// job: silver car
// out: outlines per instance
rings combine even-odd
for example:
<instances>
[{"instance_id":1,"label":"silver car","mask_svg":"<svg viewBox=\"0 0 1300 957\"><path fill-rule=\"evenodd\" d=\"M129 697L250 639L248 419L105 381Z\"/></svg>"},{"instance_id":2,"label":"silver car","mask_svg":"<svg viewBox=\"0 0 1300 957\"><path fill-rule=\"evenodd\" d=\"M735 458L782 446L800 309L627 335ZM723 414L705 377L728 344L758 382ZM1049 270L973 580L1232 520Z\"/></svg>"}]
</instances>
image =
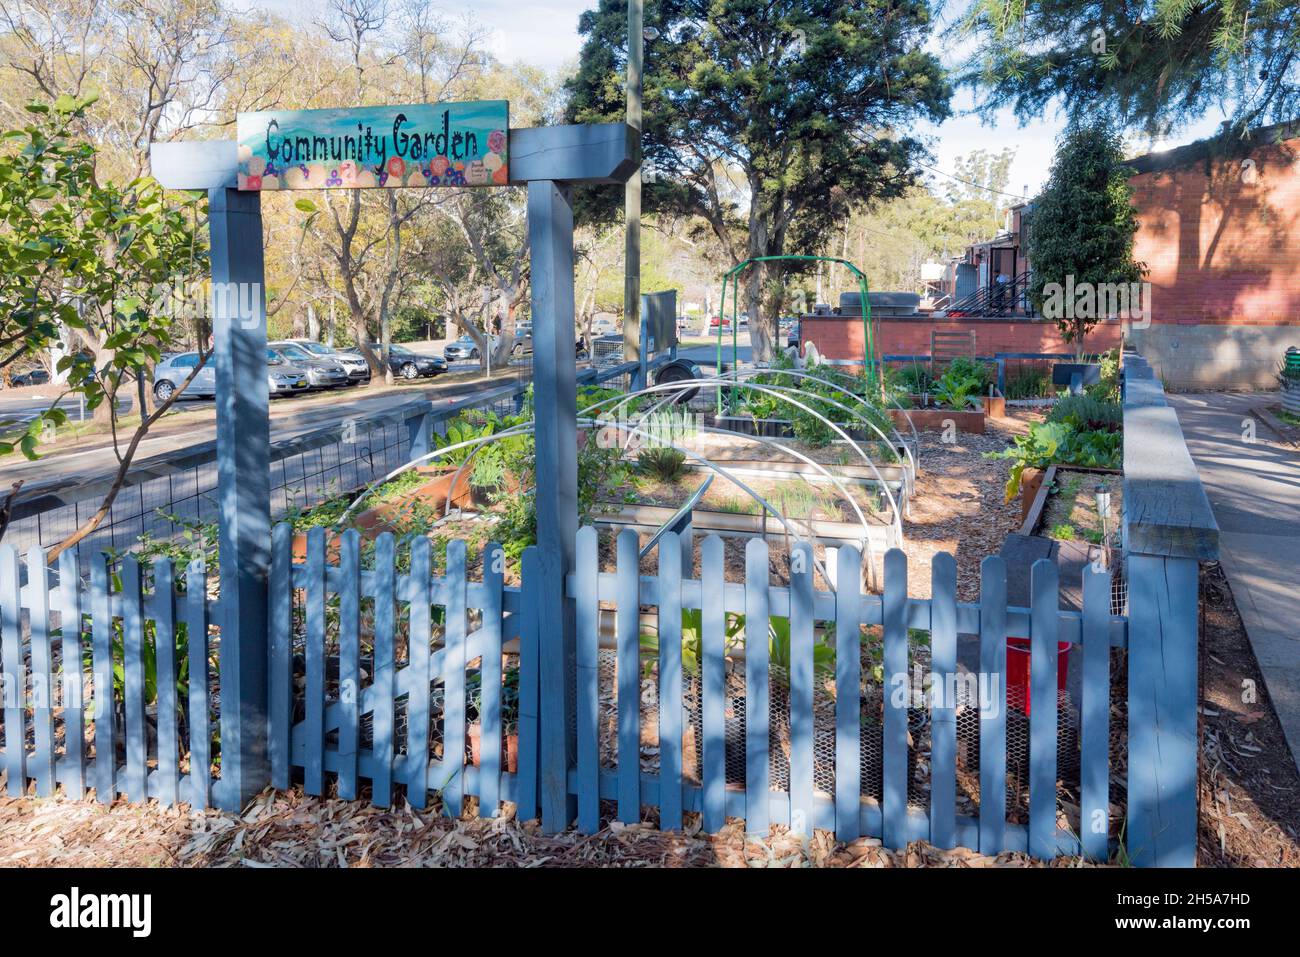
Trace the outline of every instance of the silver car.
<instances>
[{"instance_id":1,"label":"silver car","mask_svg":"<svg viewBox=\"0 0 1300 957\"><path fill-rule=\"evenodd\" d=\"M341 351L311 339L290 339L272 344L274 348L282 344L296 346L318 359L328 360L342 367L347 374L350 383L368 384L371 378L371 371L364 358L355 353Z\"/></svg>"},{"instance_id":2,"label":"silver car","mask_svg":"<svg viewBox=\"0 0 1300 957\"><path fill-rule=\"evenodd\" d=\"M349 384L349 376L342 364L329 357L316 356L295 343L282 341L269 343L269 348L290 364L304 371L312 388L319 389L337 388Z\"/></svg>"},{"instance_id":3,"label":"silver car","mask_svg":"<svg viewBox=\"0 0 1300 957\"><path fill-rule=\"evenodd\" d=\"M168 356L155 366L153 392L159 402L167 401L185 381L199 363L200 353L193 351ZM306 392L310 387L306 371L287 362L273 350L267 349L267 383L270 396ZM184 397L213 397L216 393L215 363L210 357L185 389Z\"/></svg>"}]
</instances>

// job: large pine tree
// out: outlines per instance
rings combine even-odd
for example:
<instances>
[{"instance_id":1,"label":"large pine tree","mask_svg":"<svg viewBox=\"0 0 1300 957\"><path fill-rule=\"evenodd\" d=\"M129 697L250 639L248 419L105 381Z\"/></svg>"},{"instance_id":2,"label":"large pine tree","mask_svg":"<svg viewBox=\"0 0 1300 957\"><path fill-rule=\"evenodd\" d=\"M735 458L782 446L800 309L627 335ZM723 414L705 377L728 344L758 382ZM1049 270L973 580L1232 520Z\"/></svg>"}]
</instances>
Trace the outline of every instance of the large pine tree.
<instances>
[{"instance_id":1,"label":"large pine tree","mask_svg":"<svg viewBox=\"0 0 1300 957\"><path fill-rule=\"evenodd\" d=\"M986 113L1010 106L1021 119L1036 117L1058 105L1074 120L1104 115L1113 122L1154 135L1167 135L1190 121L1221 112L1229 118L1228 131L1239 133L1265 122L1294 119L1300 112L1300 5L1292 0L972 0L954 29L972 55L959 72L959 80L975 88L980 109Z\"/></svg>"},{"instance_id":2,"label":"large pine tree","mask_svg":"<svg viewBox=\"0 0 1300 957\"><path fill-rule=\"evenodd\" d=\"M745 0L649 0L644 20L661 34L645 46L643 152L648 181L646 209L701 216L734 264L748 258L820 249L830 227L859 202L901 195L913 181L913 163L924 147L905 131L920 119L941 120L948 114L949 86L937 58L923 49L933 24L926 0L856 0L852 2ZM585 39L578 75L569 83L569 116L574 123L622 120L626 55L626 0L601 0L599 7L582 15L579 28ZM743 302L750 315L755 358L770 359L781 295L778 268L749 268ZM606 188L587 209L614 215L622 192Z\"/></svg>"}]
</instances>

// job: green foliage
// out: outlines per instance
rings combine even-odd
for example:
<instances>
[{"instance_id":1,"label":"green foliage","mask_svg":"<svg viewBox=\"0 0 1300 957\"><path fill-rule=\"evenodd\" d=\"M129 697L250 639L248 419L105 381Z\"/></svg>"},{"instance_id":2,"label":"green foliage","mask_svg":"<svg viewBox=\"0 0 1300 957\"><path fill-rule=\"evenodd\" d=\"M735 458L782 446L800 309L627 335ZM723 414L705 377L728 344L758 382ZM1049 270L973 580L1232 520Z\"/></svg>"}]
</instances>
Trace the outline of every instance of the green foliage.
<instances>
[{"instance_id":1,"label":"green foliage","mask_svg":"<svg viewBox=\"0 0 1300 957\"><path fill-rule=\"evenodd\" d=\"M685 455L676 449L665 446L650 446L642 450L637 457L637 470L645 475L651 476L662 482L675 482L684 472Z\"/></svg>"},{"instance_id":2,"label":"green foliage","mask_svg":"<svg viewBox=\"0 0 1300 957\"><path fill-rule=\"evenodd\" d=\"M158 291L190 282L206 273L207 253L196 225L206 202L195 198L172 199L150 178L140 178L120 186L97 177L94 146L73 134L96 99L61 96L52 104L31 103L28 125L0 134L0 224L0 364L44 350L61 341L66 350L55 371L67 374L67 391L80 396L90 411L111 400L125 379L141 379L185 330L166 309L157 307ZM0 442L0 455L18 450L35 459L40 434L67 421L56 399L17 441ZM63 341L65 327L95 344L97 356L83 350L78 340Z\"/></svg>"},{"instance_id":3,"label":"green foliage","mask_svg":"<svg viewBox=\"0 0 1300 957\"><path fill-rule=\"evenodd\" d=\"M986 385L987 376L983 365L963 357L951 362L941 377L932 384L931 390L934 397L941 405L954 410L962 410L981 407L981 396Z\"/></svg>"},{"instance_id":4,"label":"green foliage","mask_svg":"<svg viewBox=\"0 0 1300 957\"><path fill-rule=\"evenodd\" d=\"M1035 365L1018 364L1009 367L1005 375L1003 395L1008 400L1050 397L1056 395L1056 388L1053 383L1050 370Z\"/></svg>"},{"instance_id":5,"label":"green foliage","mask_svg":"<svg viewBox=\"0 0 1300 957\"><path fill-rule=\"evenodd\" d=\"M665 173L646 185L645 210L702 219L716 236L741 234L743 255L760 256L817 250L855 204L902 195L914 181L915 161L924 153L920 139L905 133L922 120L940 121L947 116L951 92L938 57L926 50L932 22L928 4L814 0L799 4L757 4L749 0L668 0L647 6L645 23L661 34L645 46L642 151L647 165ZM584 40L577 74L568 83L567 120L580 123L624 121L627 12L625 0L601 0L578 20ZM762 306L764 322L753 330L757 358L768 360L776 310L783 299L783 277L804 267L772 262L755 267L741 291L746 307ZM597 187L582 191L578 206L582 220L613 221L621 208L621 190ZM729 166L742 191L717 189L718 170ZM867 131L893 130L892 135L863 135Z\"/></svg>"},{"instance_id":6,"label":"green foliage","mask_svg":"<svg viewBox=\"0 0 1300 957\"><path fill-rule=\"evenodd\" d=\"M1096 399L1119 403L1120 399L1120 373L1121 369L1120 356L1120 349L1116 347L1098 357L1098 361L1101 367L1099 381L1085 388L1087 395Z\"/></svg>"},{"instance_id":7,"label":"green foliage","mask_svg":"<svg viewBox=\"0 0 1300 957\"><path fill-rule=\"evenodd\" d=\"M959 82L974 88L979 111L990 118L1010 107L1022 122L1060 108L1074 121L1104 115L1149 134L1166 134L1204 115L1230 111L1229 133L1238 133L1264 120L1288 120L1300 113L1300 69L1295 61L1296 25L1294 4L1272 0L1234 0L1207 3L1173 0L973 0L958 23L949 42L971 52L956 76Z\"/></svg>"},{"instance_id":8,"label":"green foliage","mask_svg":"<svg viewBox=\"0 0 1300 957\"><path fill-rule=\"evenodd\" d=\"M887 384L893 389L900 393L909 394L922 394L927 392L931 389L933 381L929 366L916 363L912 363L907 365L891 368L887 375Z\"/></svg>"},{"instance_id":9,"label":"green foliage","mask_svg":"<svg viewBox=\"0 0 1300 957\"><path fill-rule=\"evenodd\" d=\"M1062 522L1056 525L1051 529L1049 535L1052 538L1064 541L1070 541L1075 540L1076 536L1075 529L1071 524Z\"/></svg>"},{"instance_id":10,"label":"green foliage","mask_svg":"<svg viewBox=\"0 0 1300 957\"><path fill-rule=\"evenodd\" d=\"M1047 416L1047 421L1064 423L1077 431L1117 431L1121 429L1123 421L1122 409L1118 402L1095 398L1089 395L1066 395L1057 399Z\"/></svg>"},{"instance_id":11,"label":"green foliage","mask_svg":"<svg viewBox=\"0 0 1300 957\"><path fill-rule=\"evenodd\" d=\"M1074 288L1094 290L1101 284L1138 282L1146 267L1133 259L1134 239L1138 224L1132 202L1131 169L1123 165L1124 148L1120 136L1102 120L1068 127L1060 138L1047 185L1035 201L1027 227L1026 252L1034 267L1029 292L1034 303L1047 317L1055 319L1065 339L1081 351L1086 333L1104 316L1098 303L1087 309L1063 302L1062 291L1071 276Z\"/></svg>"},{"instance_id":12,"label":"green foliage","mask_svg":"<svg viewBox=\"0 0 1300 957\"><path fill-rule=\"evenodd\" d=\"M986 458L1011 460L1012 464L1006 487L1006 501L1010 501L1019 493L1024 470L1028 468L1044 469L1050 464L1073 465L1091 468L1119 468L1122 463L1122 433L1107 431L1078 431L1064 422L1032 423L1026 435L1017 436L1012 447L1001 452L986 453Z\"/></svg>"}]
</instances>

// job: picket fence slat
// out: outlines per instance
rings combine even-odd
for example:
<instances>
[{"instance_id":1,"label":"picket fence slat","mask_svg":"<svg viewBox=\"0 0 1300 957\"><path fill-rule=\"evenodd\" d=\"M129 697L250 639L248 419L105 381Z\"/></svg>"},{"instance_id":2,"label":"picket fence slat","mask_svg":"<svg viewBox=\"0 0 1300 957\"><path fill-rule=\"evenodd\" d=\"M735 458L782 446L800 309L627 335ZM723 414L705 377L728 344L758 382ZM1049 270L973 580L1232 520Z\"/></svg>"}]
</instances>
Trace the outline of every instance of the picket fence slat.
<instances>
[{"instance_id":1,"label":"picket fence slat","mask_svg":"<svg viewBox=\"0 0 1300 957\"><path fill-rule=\"evenodd\" d=\"M357 763L360 729L361 676L360 671L360 534L355 528L344 531L340 537L339 556L339 687L340 721L338 731L338 750L340 757L338 780L338 797L344 800L356 799L357 791Z\"/></svg>"},{"instance_id":2,"label":"picket fence slat","mask_svg":"<svg viewBox=\"0 0 1300 957\"><path fill-rule=\"evenodd\" d=\"M114 625L111 609L111 582L107 554L100 553L92 557L91 565L92 587L92 613L94 696L95 776L96 798L100 803L111 804L116 796L116 751L117 735L114 699L114 673L112 644Z\"/></svg>"},{"instance_id":3,"label":"picket fence slat","mask_svg":"<svg viewBox=\"0 0 1300 957\"><path fill-rule=\"evenodd\" d=\"M26 791L26 719L25 698L27 685L21 631L20 586L20 564L18 551L11 545L0 545L0 648L3 658L3 678L11 693L5 694L5 751L8 794L15 797L22 796Z\"/></svg>"},{"instance_id":4,"label":"picket fence slat","mask_svg":"<svg viewBox=\"0 0 1300 957\"><path fill-rule=\"evenodd\" d=\"M83 607L77 550L75 546L63 551L59 557L59 596L64 703L63 712L65 751L65 790L74 799L83 799L86 785L85 753L83 647Z\"/></svg>"},{"instance_id":5,"label":"picket fence slat","mask_svg":"<svg viewBox=\"0 0 1300 957\"><path fill-rule=\"evenodd\" d=\"M407 751L403 778L407 787L407 800L414 808L421 809L427 806L430 732L431 644L432 638L431 597L431 577L432 567L431 544L428 538L421 536L413 540L410 547L410 586L408 663L410 692L407 699L408 720Z\"/></svg>"},{"instance_id":6,"label":"picket fence slat","mask_svg":"<svg viewBox=\"0 0 1300 957\"><path fill-rule=\"evenodd\" d=\"M443 781L441 798L442 810L453 818L459 817L463 806L465 754L467 737L466 716L466 683L465 679L467 622L466 572L467 558L466 542L458 539L447 544L446 557L447 598L445 607L443 675L444 705L442 777Z\"/></svg>"},{"instance_id":7,"label":"picket fence slat","mask_svg":"<svg viewBox=\"0 0 1300 957\"><path fill-rule=\"evenodd\" d=\"M725 824L725 747L726 615L721 598L725 581L724 546L720 536L711 535L702 542L701 554L702 595L701 635L702 729L703 796L702 827L708 833L716 833ZM631 551L635 556L635 540Z\"/></svg>"},{"instance_id":8,"label":"picket fence slat","mask_svg":"<svg viewBox=\"0 0 1300 957\"><path fill-rule=\"evenodd\" d=\"M129 802L138 803L148 800L147 767L147 743L145 721L145 680L144 657L145 636L141 569L138 560L131 555L122 560L121 573L124 611L122 624L124 659L124 697L126 748L126 791Z\"/></svg>"},{"instance_id":9,"label":"picket fence slat","mask_svg":"<svg viewBox=\"0 0 1300 957\"><path fill-rule=\"evenodd\" d=\"M791 555L791 598L789 666L790 704L790 826L793 831L808 837L812 835L814 779L813 754L814 726L814 689L813 552L808 542L799 542L793 547Z\"/></svg>"},{"instance_id":10,"label":"picket fence slat","mask_svg":"<svg viewBox=\"0 0 1300 957\"><path fill-rule=\"evenodd\" d=\"M634 529L624 529L618 536L616 542L616 566L618 575L615 619L617 692L618 819L625 824L634 824L640 821L640 735L639 558L639 535Z\"/></svg>"},{"instance_id":11,"label":"picket fence slat","mask_svg":"<svg viewBox=\"0 0 1300 957\"><path fill-rule=\"evenodd\" d=\"M951 553L941 552L933 557L931 567L931 646L932 666L930 821L930 842L940 848L952 848L955 844L956 744L955 678L957 669L956 563Z\"/></svg>"},{"instance_id":12,"label":"picket fence slat","mask_svg":"<svg viewBox=\"0 0 1300 957\"><path fill-rule=\"evenodd\" d=\"M305 625L305 716L304 737L306 748L304 760L304 790L307 795L321 796L324 792L323 754L324 750L326 605L327 598L325 564L325 528L315 526L307 532L307 576Z\"/></svg>"},{"instance_id":13,"label":"picket fence slat","mask_svg":"<svg viewBox=\"0 0 1300 957\"><path fill-rule=\"evenodd\" d=\"M176 608L172 561L166 558L158 558L152 564L153 590L149 597L148 616L155 624L155 667L157 698L157 798L162 805L171 806L179 800L179 753L177 717Z\"/></svg>"},{"instance_id":14,"label":"picket fence slat","mask_svg":"<svg viewBox=\"0 0 1300 957\"><path fill-rule=\"evenodd\" d=\"M836 578L836 631L835 834L838 841L854 841L860 837L861 759L860 741L861 725L861 628L858 622L859 583L861 572L861 555L857 548L847 545L838 548ZM810 609L807 622L799 625L810 631L812 625ZM792 628L797 617L792 603Z\"/></svg>"},{"instance_id":15,"label":"picket fence slat","mask_svg":"<svg viewBox=\"0 0 1300 957\"><path fill-rule=\"evenodd\" d=\"M517 814L520 819L529 820L535 818L538 812L538 760L540 743L539 728L540 708L538 611L536 601L526 600L521 602L519 636L520 660L520 717L518 771L516 779L516 794ZM521 558L521 576L524 581L537 581L540 576L540 558L536 546L530 546L523 551Z\"/></svg>"},{"instance_id":16,"label":"picket fence slat","mask_svg":"<svg viewBox=\"0 0 1300 957\"><path fill-rule=\"evenodd\" d=\"M592 834L599 830L598 766L599 762L598 723L599 699L597 662L599 609L595 584L598 567L598 542L596 530L589 525L578 531L575 546L576 575L575 606L577 635L576 658L577 679L576 684L576 759L578 778L578 828L581 833Z\"/></svg>"},{"instance_id":17,"label":"picket fence slat","mask_svg":"<svg viewBox=\"0 0 1300 957\"><path fill-rule=\"evenodd\" d=\"M1006 665L1006 605L1007 583L1005 562L1000 556L987 556L981 562L980 616L980 670L984 678L984 688L995 700L980 702L980 787L979 852L990 855L1000 853L1005 847L1006 819L1006 723L1007 694L1005 685Z\"/></svg>"},{"instance_id":18,"label":"picket fence slat","mask_svg":"<svg viewBox=\"0 0 1300 957\"><path fill-rule=\"evenodd\" d=\"M392 532L385 532L375 541L374 616L374 660L372 685L376 693L376 701L372 716L372 753L376 767L372 777L372 802L379 807L391 806L395 747L394 743L396 695L395 641L396 597L395 541Z\"/></svg>"},{"instance_id":19,"label":"picket fence slat","mask_svg":"<svg viewBox=\"0 0 1300 957\"><path fill-rule=\"evenodd\" d=\"M755 538L747 543L745 551L746 582L745 703L746 832L766 837L770 827L769 702L769 661L767 632L769 619L769 568L768 547L765 540Z\"/></svg>"},{"instance_id":20,"label":"picket fence slat","mask_svg":"<svg viewBox=\"0 0 1300 957\"><path fill-rule=\"evenodd\" d=\"M272 785L281 791L290 787L292 758L291 749L291 732L293 721L292 629L293 623L293 592L291 572L293 529L287 522L275 525L272 535L268 625L269 682L268 697L268 750L271 767Z\"/></svg>"},{"instance_id":21,"label":"picket fence slat","mask_svg":"<svg viewBox=\"0 0 1300 957\"><path fill-rule=\"evenodd\" d=\"M190 562L186 574L186 594L184 608L187 638L187 653L189 665L189 694L188 713L190 764L189 778L190 802L197 808L207 808L211 799L211 730L209 704L209 646L206 566L202 558Z\"/></svg>"},{"instance_id":22,"label":"picket fence slat","mask_svg":"<svg viewBox=\"0 0 1300 957\"><path fill-rule=\"evenodd\" d=\"M50 796L55 789L54 713L52 696L55 692L50 625L50 609L47 567L44 549L37 547L29 550L27 557L27 570L29 597L28 605L30 636L32 717L34 750L27 773L34 779L37 796Z\"/></svg>"},{"instance_id":23,"label":"picket fence slat","mask_svg":"<svg viewBox=\"0 0 1300 957\"><path fill-rule=\"evenodd\" d=\"M1033 856L1049 860L1057 855L1056 825L1058 623L1059 589L1058 572L1055 561L1040 559L1031 567L1030 727L1029 848Z\"/></svg>"},{"instance_id":24,"label":"picket fence slat","mask_svg":"<svg viewBox=\"0 0 1300 957\"><path fill-rule=\"evenodd\" d=\"M883 745L882 844L892 849L902 849L906 844L908 753L907 702L899 699L898 689L908 688L907 599L907 561L905 552L896 548L886 552L884 563L884 591L882 607L884 699Z\"/></svg>"},{"instance_id":25,"label":"picket fence slat","mask_svg":"<svg viewBox=\"0 0 1300 957\"><path fill-rule=\"evenodd\" d=\"M660 788L660 829L681 831L683 820L682 789L683 689L681 577L683 570L681 544L677 532L668 532L661 538L658 548L658 625Z\"/></svg>"},{"instance_id":26,"label":"picket fence slat","mask_svg":"<svg viewBox=\"0 0 1300 957\"><path fill-rule=\"evenodd\" d=\"M1083 853L1096 860L1106 860L1109 855L1108 837L1109 823L1109 773L1110 649L1106 639L1109 625L1111 597L1111 575L1088 566L1083 573L1084 620L1083 625L1082 702L1081 707L1080 830Z\"/></svg>"},{"instance_id":27,"label":"picket fence slat","mask_svg":"<svg viewBox=\"0 0 1300 957\"><path fill-rule=\"evenodd\" d=\"M482 630L486 645L480 668L481 705L480 709L479 814L486 817L496 817L500 791L500 778L502 767L502 619L503 605L502 596L505 555L500 543L489 543L484 551L483 570L486 598L481 609Z\"/></svg>"}]
</instances>

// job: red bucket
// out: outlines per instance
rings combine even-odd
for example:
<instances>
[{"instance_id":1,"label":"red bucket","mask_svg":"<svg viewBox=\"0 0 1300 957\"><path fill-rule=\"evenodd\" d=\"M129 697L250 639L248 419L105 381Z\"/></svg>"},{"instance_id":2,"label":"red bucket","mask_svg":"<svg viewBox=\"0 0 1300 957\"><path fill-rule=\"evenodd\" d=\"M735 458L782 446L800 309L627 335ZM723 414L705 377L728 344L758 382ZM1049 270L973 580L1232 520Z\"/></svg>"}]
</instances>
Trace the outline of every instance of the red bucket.
<instances>
[{"instance_id":1,"label":"red bucket","mask_svg":"<svg viewBox=\"0 0 1300 957\"><path fill-rule=\"evenodd\" d=\"M1030 639L1009 637L1007 650L1006 673L1007 703L1009 707L1022 710L1025 715L1031 714L1030 689L1031 662ZM1065 689L1067 681L1069 652L1071 646L1069 642L1058 642L1057 683L1058 694Z\"/></svg>"}]
</instances>

